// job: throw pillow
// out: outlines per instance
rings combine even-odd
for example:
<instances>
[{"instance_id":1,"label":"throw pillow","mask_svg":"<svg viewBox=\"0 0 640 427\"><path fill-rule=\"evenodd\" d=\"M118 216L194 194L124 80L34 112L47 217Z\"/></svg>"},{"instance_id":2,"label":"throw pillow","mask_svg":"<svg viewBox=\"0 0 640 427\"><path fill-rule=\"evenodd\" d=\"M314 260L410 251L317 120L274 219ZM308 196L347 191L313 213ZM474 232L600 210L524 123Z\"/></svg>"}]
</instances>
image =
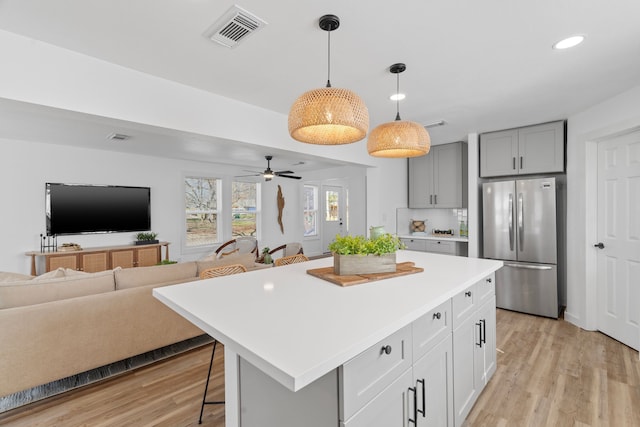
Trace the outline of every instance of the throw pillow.
<instances>
[{"instance_id":1,"label":"throw pillow","mask_svg":"<svg viewBox=\"0 0 640 427\"><path fill-rule=\"evenodd\" d=\"M65 269L61 267L46 273L42 274L33 278L31 281L33 282L44 281L49 280L55 278L60 278L65 277Z\"/></svg>"}]
</instances>

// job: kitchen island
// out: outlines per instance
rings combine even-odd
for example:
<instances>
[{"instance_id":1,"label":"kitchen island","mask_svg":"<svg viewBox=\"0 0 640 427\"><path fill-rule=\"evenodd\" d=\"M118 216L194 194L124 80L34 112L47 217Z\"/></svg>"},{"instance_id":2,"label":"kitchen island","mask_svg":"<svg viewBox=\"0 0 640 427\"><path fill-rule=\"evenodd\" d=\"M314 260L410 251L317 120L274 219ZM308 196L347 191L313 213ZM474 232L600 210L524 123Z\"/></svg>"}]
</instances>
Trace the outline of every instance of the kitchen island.
<instances>
[{"instance_id":1,"label":"kitchen island","mask_svg":"<svg viewBox=\"0 0 640 427\"><path fill-rule=\"evenodd\" d=\"M456 342L455 331L461 331L458 359L463 356L465 368L458 370L463 374L469 370L475 381L487 381L492 372L487 370L478 378L478 358L495 360L495 303L492 274L503 265L500 261L458 257L409 251L398 251L397 262L412 261L425 272L348 287L342 287L307 274L306 270L333 265L331 257L303 263L154 289L154 296L225 345L225 410L227 426L357 426L361 425L402 426L421 414L431 402L422 403L432 382L423 380L413 387L416 365L437 348L443 348L439 361L448 366L442 393L447 398L446 425L460 425L481 390L477 384L471 384L470 398L465 396L461 386L452 394L457 380L452 378L451 365L457 362L451 351ZM494 314L476 319L485 297ZM484 350L482 355L474 356L474 345ZM481 283L489 283L489 288L479 288Z\"/></svg>"}]
</instances>

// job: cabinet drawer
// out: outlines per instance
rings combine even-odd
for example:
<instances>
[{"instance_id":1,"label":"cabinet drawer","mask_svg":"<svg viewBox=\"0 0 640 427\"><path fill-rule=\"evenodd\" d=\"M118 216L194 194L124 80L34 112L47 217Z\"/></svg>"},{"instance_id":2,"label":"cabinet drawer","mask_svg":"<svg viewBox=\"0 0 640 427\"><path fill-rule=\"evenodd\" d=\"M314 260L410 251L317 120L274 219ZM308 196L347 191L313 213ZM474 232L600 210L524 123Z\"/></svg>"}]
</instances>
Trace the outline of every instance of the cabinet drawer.
<instances>
[{"instance_id":1,"label":"cabinet drawer","mask_svg":"<svg viewBox=\"0 0 640 427\"><path fill-rule=\"evenodd\" d=\"M472 316L475 311L477 304L477 297L476 284L473 284L452 298L452 310L453 314L452 318L453 330L457 329L464 321Z\"/></svg>"},{"instance_id":2,"label":"cabinet drawer","mask_svg":"<svg viewBox=\"0 0 640 427\"><path fill-rule=\"evenodd\" d=\"M440 253L456 255L456 242L448 241L435 241L431 240L427 242L426 249L429 252L433 252Z\"/></svg>"},{"instance_id":3,"label":"cabinet drawer","mask_svg":"<svg viewBox=\"0 0 640 427\"><path fill-rule=\"evenodd\" d=\"M432 349L433 345L441 340L441 339L452 331L451 312L451 299L447 301L413 322L412 326L413 336L413 361L417 360L423 355Z\"/></svg>"},{"instance_id":4,"label":"cabinet drawer","mask_svg":"<svg viewBox=\"0 0 640 427\"><path fill-rule=\"evenodd\" d=\"M482 305L486 301L493 297L495 294L495 273L492 274L479 281L476 286L476 291L478 295L478 306Z\"/></svg>"},{"instance_id":5,"label":"cabinet drawer","mask_svg":"<svg viewBox=\"0 0 640 427\"><path fill-rule=\"evenodd\" d=\"M339 381L340 391L342 395L340 411L340 420L347 420L356 412L397 378L412 365L412 345L411 326L410 324L366 350L343 365L339 369Z\"/></svg>"},{"instance_id":6,"label":"cabinet drawer","mask_svg":"<svg viewBox=\"0 0 640 427\"><path fill-rule=\"evenodd\" d=\"M408 399L413 397L408 390L412 385L412 371L409 369L397 379L350 419L340 422L340 427L377 427L404 426L408 425L409 408Z\"/></svg>"},{"instance_id":7,"label":"cabinet drawer","mask_svg":"<svg viewBox=\"0 0 640 427\"><path fill-rule=\"evenodd\" d=\"M402 243L405 245L407 250L422 251L426 251L426 241L421 239L401 239Z\"/></svg>"}]
</instances>

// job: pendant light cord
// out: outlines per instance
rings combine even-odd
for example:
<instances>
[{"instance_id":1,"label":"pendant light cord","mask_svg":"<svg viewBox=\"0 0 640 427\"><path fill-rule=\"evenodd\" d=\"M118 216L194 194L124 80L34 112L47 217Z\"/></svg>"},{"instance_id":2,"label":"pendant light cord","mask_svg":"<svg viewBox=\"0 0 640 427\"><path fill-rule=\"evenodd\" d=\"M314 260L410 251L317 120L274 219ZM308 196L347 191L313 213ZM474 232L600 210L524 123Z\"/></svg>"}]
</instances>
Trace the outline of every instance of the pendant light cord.
<instances>
[{"instance_id":1,"label":"pendant light cord","mask_svg":"<svg viewBox=\"0 0 640 427\"><path fill-rule=\"evenodd\" d=\"M330 78L330 70L331 60L330 47L331 49L330 36L331 32L329 29L328 34L328 59L327 74L328 74L326 87L329 88L331 87Z\"/></svg>"},{"instance_id":2,"label":"pendant light cord","mask_svg":"<svg viewBox=\"0 0 640 427\"><path fill-rule=\"evenodd\" d=\"M397 121L401 120L399 112L399 74L401 73L396 73L397 77L397 87L396 96L397 110L397 114L395 120Z\"/></svg>"}]
</instances>

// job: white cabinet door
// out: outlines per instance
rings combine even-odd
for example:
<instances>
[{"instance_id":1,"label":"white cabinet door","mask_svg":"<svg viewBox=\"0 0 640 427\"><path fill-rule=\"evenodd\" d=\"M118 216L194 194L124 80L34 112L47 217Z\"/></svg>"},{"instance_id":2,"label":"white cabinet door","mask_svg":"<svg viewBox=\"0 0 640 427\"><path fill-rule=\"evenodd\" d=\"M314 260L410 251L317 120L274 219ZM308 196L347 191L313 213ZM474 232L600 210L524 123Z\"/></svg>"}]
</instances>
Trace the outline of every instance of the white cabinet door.
<instances>
[{"instance_id":1,"label":"white cabinet door","mask_svg":"<svg viewBox=\"0 0 640 427\"><path fill-rule=\"evenodd\" d=\"M470 317L454 330L453 335L453 354L454 392L454 418L456 427L461 426L471 409L481 390L481 386L478 380L480 376L478 372L478 367L475 362L476 349L479 338L478 327L476 324L476 316Z\"/></svg>"},{"instance_id":2,"label":"white cabinet door","mask_svg":"<svg viewBox=\"0 0 640 427\"><path fill-rule=\"evenodd\" d=\"M496 306L495 295L488 301L482 305L478 311L477 318L477 325L482 328L480 338L481 346L476 347L476 354L478 361L478 372L480 384L486 385L496 371L496 364L497 360L496 349L496 337L495 333L496 327Z\"/></svg>"},{"instance_id":3,"label":"white cabinet door","mask_svg":"<svg viewBox=\"0 0 640 427\"><path fill-rule=\"evenodd\" d=\"M339 385L341 397L340 414L340 420L349 420L358 411L399 376L403 372L410 368L412 364L412 334L411 325L408 325L366 350L347 362L339 368Z\"/></svg>"},{"instance_id":4,"label":"white cabinet door","mask_svg":"<svg viewBox=\"0 0 640 427\"><path fill-rule=\"evenodd\" d=\"M409 423L409 417L410 413L409 406L413 407L413 392L408 391L412 384L412 371L409 369L386 388L359 411L349 419L340 423L340 427L407 427L416 425ZM298 424L302 426L307 424ZM325 424L328 426L333 424Z\"/></svg>"},{"instance_id":5,"label":"white cabinet door","mask_svg":"<svg viewBox=\"0 0 640 427\"><path fill-rule=\"evenodd\" d=\"M417 416L417 427L444 427L453 426L454 421L453 408L452 346L452 338L449 333L446 338L432 348L428 353L415 363L413 369L415 385L417 396L417 406L413 411L413 402L410 402L411 416Z\"/></svg>"}]
</instances>

